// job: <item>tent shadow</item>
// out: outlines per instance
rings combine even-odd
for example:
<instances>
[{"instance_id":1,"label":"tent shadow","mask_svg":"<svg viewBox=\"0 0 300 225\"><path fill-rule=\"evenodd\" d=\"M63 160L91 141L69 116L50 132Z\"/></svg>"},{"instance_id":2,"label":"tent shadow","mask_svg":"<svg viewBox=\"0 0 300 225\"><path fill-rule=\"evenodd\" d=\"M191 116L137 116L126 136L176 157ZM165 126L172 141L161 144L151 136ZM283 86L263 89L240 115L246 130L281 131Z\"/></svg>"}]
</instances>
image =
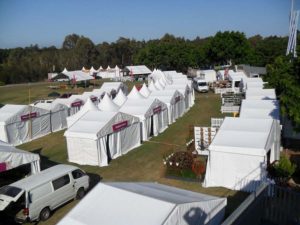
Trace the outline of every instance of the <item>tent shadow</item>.
<instances>
[{"instance_id":1,"label":"tent shadow","mask_svg":"<svg viewBox=\"0 0 300 225\"><path fill-rule=\"evenodd\" d=\"M58 163L54 161L48 160L50 159L42 154L41 153L43 148L39 148L32 151L32 153L38 154L40 157L40 164L41 170L45 170L46 169L59 164L60 163Z\"/></svg>"}]
</instances>

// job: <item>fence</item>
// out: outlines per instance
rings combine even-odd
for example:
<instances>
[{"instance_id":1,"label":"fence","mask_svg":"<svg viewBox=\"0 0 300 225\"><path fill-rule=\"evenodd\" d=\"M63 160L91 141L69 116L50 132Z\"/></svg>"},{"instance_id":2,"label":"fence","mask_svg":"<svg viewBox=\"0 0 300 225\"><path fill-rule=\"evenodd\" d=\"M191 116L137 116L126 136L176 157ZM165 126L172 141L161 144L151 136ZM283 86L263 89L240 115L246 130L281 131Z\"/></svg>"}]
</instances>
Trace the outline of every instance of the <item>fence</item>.
<instances>
[{"instance_id":1,"label":"fence","mask_svg":"<svg viewBox=\"0 0 300 225\"><path fill-rule=\"evenodd\" d=\"M286 188L284 188L271 184L264 183L258 187L256 191L251 194L221 225L263 225L267 224L278 225L300 225L300 193L295 192Z\"/></svg>"},{"instance_id":2,"label":"fence","mask_svg":"<svg viewBox=\"0 0 300 225\"><path fill-rule=\"evenodd\" d=\"M220 128L220 127L222 124L224 120L224 118L211 118L211 127Z\"/></svg>"},{"instance_id":3,"label":"fence","mask_svg":"<svg viewBox=\"0 0 300 225\"><path fill-rule=\"evenodd\" d=\"M240 106L228 105L224 105L222 106L221 107L221 113L239 113L240 109Z\"/></svg>"}]
</instances>

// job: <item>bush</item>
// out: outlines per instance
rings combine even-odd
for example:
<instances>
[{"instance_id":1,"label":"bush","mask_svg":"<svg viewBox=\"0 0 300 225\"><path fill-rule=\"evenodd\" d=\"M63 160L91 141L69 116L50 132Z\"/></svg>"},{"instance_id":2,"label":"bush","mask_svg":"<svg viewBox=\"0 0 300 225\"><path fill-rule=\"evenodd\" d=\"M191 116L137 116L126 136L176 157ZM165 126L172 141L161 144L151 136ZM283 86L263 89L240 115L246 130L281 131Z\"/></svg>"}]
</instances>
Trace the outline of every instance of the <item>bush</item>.
<instances>
[{"instance_id":1,"label":"bush","mask_svg":"<svg viewBox=\"0 0 300 225\"><path fill-rule=\"evenodd\" d=\"M296 165L292 163L286 155L284 155L280 157L280 159L277 164L274 165L275 172L276 176L281 177L287 177L287 178L291 177L294 173L296 169Z\"/></svg>"},{"instance_id":2,"label":"bush","mask_svg":"<svg viewBox=\"0 0 300 225\"><path fill-rule=\"evenodd\" d=\"M0 81L0 86L4 86L6 84L4 82Z\"/></svg>"}]
</instances>

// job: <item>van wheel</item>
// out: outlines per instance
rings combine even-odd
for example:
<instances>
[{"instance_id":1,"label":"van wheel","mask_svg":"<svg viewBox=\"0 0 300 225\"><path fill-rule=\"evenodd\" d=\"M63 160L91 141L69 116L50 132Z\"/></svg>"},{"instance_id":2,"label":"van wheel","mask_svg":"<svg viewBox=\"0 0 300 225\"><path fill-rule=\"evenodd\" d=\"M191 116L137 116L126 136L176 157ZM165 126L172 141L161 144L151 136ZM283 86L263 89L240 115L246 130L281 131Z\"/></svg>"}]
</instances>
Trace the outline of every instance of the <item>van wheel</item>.
<instances>
[{"instance_id":1,"label":"van wheel","mask_svg":"<svg viewBox=\"0 0 300 225\"><path fill-rule=\"evenodd\" d=\"M49 207L47 207L43 209L40 213L40 220L45 221L49 218L51 214L51 209L50 211Z\"/></svg>"},{"instance_id":2,"label":"van wheel","mask_svg":"<svg viewBox=\"0 0 300 225\"><path fill-rule=\"evenodd\" d=\"M84 196L85 195L84 188L80 187L82 188L79 188L78 192L77 190L76 199L78 200L82 199Z\"/></svg>"}]
</instances>

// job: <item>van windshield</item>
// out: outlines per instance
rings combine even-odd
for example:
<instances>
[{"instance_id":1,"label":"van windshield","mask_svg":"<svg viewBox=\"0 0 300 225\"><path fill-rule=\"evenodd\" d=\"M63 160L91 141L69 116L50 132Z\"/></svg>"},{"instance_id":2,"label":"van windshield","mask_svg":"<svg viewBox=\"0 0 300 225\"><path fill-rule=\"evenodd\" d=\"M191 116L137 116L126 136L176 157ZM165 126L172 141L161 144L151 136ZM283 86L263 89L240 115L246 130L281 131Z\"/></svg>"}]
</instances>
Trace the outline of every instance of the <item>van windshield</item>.
<instances>
[{"instance_id":1,"label":"van windshield","mask_svg":"<svg viewBox=\"0 0 300 225\"><path fill-rule=\"evenodd\" d=\"M205 82L200 82L199 81L198 86L207 86L207 83Z\"/></svg>"},{"instance_id":2,"label":"van windshield","mask_svg":"<svg viewBox=\"0 0 300 225\"><path fill-rule=\"evenodd\" d=\"M11 186L5 186L1 188L0 189L0 194L9 196L13 198L17 196L22 190L19 188Z\"/></svg>"}]
</instances>

